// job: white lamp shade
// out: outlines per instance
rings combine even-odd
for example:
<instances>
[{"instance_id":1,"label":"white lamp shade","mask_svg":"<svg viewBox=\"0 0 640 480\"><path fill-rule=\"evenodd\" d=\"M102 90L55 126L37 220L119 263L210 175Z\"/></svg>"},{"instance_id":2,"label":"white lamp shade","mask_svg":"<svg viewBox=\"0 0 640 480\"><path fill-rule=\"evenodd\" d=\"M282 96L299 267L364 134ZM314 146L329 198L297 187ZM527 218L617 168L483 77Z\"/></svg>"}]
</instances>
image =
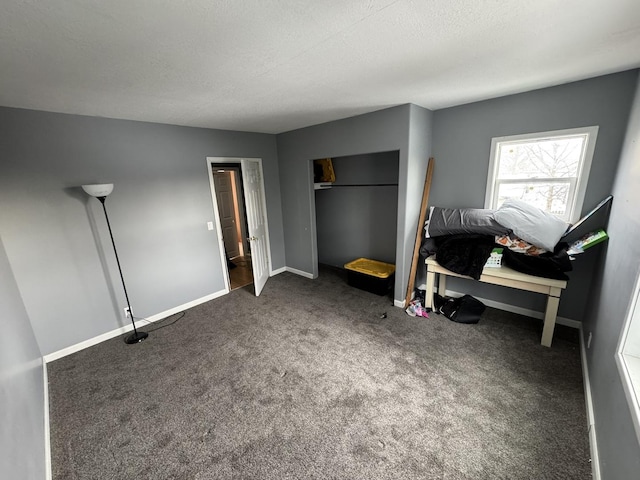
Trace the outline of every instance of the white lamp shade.
<instances>
[{"instance_id":1,"label":"white lamp shade","mask_svg":"<svg viewBox=\"0 0 640 480\"><path fill-rule=\"evenodd\" d=\"M88 194L95 197L105 197L109 195L113 190L114 184L100 184L82 185L83 190Z\"/></svg>"}]
</instances>

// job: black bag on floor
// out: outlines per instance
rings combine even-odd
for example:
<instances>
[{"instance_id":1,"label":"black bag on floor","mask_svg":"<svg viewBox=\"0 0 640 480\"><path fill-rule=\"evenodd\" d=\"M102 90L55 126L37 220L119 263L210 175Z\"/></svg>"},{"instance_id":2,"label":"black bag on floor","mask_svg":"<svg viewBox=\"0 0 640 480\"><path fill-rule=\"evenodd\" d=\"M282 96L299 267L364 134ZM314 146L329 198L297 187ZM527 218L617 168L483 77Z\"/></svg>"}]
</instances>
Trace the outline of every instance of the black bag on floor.
<instances>
[{"instance_id":1,"label":"black bag on floor","mask_svg":"<svg viewBox=\"0 0 640 480\"><path fill-rule=\"evenodd\" d=\"M482 314L486 308L484 304L470 295L465 295L459 298L443 297L435 293L433 301L434 311L443 315L451 320L459 323L472 324L478 323Z\"/></svg>"}]
</instances>

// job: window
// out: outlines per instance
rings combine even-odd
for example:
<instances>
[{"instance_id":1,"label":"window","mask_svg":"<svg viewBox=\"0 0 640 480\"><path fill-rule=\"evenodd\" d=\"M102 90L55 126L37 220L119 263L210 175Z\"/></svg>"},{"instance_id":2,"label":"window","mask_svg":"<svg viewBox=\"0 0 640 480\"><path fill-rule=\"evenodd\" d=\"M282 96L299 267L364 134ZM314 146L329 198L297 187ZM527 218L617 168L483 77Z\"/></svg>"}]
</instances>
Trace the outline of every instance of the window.
<instances>
[{"instance_id":1,"label":"window","mask_svg":"<svg viewBox=\"0 0 640 480\"><path fill-rule=\"evenodd\" d=\"M640 276L639 276L634 289L634 294L630 303L626 320L621 335L616 356L616 361L623 385L626 396L630 406L631 414L638 439L640 440Z\"/></svg>"},{"instance_id":2,"label":"window","mask_svg":"<svg viewBox=\"0 0 640 480\"><path fill-rule=\"evenodd\" d=\"M568 222L576 221L580 215L596 139L598 126L504 137L492 138L490 161L485 202L485 208L496 209L508 198L516 198L554 214Z\"/></svg>"}]
</instances>

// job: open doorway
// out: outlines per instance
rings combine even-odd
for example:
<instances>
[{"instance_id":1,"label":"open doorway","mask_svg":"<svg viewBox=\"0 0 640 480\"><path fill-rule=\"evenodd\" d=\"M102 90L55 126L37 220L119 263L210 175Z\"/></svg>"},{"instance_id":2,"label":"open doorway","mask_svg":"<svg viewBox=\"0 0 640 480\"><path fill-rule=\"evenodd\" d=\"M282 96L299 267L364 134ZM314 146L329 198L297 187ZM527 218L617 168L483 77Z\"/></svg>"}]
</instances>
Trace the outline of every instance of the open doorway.
<instances>
[{"instance_id":1,"label":"open doorway","mask_svg":"<svg viewBox=\"0 0 640 480\"><path fill-rule=\"evenodd\" d=\"M218 236L218 244L226 292L253 283L254 295L259 296L271 274L271 247L269 243L269 225L267 215L267 206L261 158L245 158L207 157L207 167L213 203L213 210ZM223 195L217 194L219 189Z\"/></svg>"},{"instance_id":2,"label":"open doorway","mask_svg":"<svg viewBox=\"0 0 640 480\"><path fill-rule=\"evenodd\" d=\"M244 194L241 170L240 164L230 163L212 163L211 167L219 217L229 278L229 289L233 290L253 284L252 259L250 242L246 241L248 228L244 200Z\"/></svg>"}]
</instances>

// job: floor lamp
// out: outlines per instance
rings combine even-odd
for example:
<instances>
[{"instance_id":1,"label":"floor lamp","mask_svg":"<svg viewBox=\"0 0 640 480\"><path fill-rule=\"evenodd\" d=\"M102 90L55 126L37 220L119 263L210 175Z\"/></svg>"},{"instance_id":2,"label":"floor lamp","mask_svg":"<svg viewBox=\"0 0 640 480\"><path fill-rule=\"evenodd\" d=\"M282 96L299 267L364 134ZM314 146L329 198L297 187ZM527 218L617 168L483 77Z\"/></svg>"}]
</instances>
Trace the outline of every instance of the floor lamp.
<instances>
[{"instance_id":1,"label":"floor lamp","mask_svg":"<svg viewBox=\"0 0 640 480\"><path fill-rule=\"evenodd\" d=\"M96 198L101 202L109 231L122 284L134 332L125 338L125 343L130 344L139 343L148 337L148 333L136 329L133 312L130 303L128 295L113 236L105 203L106 197L112 192L114 185L112 184L93 184L91 185L82 185L83 190L88 194Z\"/></svg>"}]
</instances>

